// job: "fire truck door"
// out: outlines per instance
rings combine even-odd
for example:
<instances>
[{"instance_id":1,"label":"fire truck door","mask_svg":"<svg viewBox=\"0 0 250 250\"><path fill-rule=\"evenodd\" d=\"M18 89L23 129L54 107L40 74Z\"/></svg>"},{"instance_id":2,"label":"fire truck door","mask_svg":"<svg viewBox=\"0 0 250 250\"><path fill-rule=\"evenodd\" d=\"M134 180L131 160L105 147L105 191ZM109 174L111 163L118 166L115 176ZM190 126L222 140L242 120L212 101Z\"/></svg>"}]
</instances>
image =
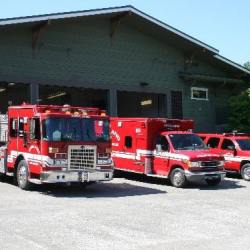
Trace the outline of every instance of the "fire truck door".
<instances>
[{"instance_id":1,"label":"fire truck door","mask_svg":"<svg viewBox=\"0 0 250 250\"><path fill-rule=\"evenodd\" d=\"M136 155L136 149L135 130L135 126L129 124L126 128L123 147L124 161L123 167L130 170L137 171L138 167L139 166L135 165Z\"/></svg>"},{"instance_id":2,"label":"fire truck door","mask_svg":"<svg viewBox=\"0 0 250 250\"><path fill-rule=\"evenodd\" d=\"M223 139L223 140L220 146L220 154L224 156L225 160L225 168L231 170L238 170L240 167L240 161L237 161L236 158L235 145L233 141L229 139Z\"/></svg>"},{"instance_id":3,"label":"fire truck door","mask_svg":"<svg viewBox=\"0 0 250 250\"><path fill-rule=\"evenodd\" d=\"M37 174L41 173L40 172L41 160L41 156L40 135L39 134L35 132L36 126L38 132L40 131L39 124L39 118L31 118L27 116L30 115L27 110L20 110L19 117L19 121L18 142L19 152L21 153L22 152L25 157L25 159L28 163L31 172Z\"/></svg>"},{"instance_id":4,"label":"fire truck door","mask_svg":"<svg viewBox=\"0 0 250 250\"><path fill-rule=\"evenodd\" d=\"M7 157L8 166L13 167L14 167L15 160L17 156L18 150L18 122L19 110L17 109L12 109L10 113L9 111L9 137L7 151L8 159Z\"/></svg>"},{"instance_id":5,"label":"fire truck door","mask_svg":"<svg viewBox=\"0 0 250 250\"><path fill-rule=\"evenodd\" d=\"M167 140L166 136L159 135L158 137L157 135L156 141L154 153L153 168L153 173L158 175L162 175L166 176L168 174L169 168L169 144Z\"/></svg>"}]
</instances>

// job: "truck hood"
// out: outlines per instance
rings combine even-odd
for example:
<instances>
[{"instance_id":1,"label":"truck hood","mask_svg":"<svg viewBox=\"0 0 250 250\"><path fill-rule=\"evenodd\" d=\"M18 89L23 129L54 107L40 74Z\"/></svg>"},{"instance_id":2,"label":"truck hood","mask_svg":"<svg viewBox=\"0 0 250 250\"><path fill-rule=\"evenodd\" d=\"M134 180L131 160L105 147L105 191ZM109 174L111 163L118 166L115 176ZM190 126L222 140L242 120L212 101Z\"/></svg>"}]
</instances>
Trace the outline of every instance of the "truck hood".
<instances>
[{"instance_id":1,"label":"truck hood","mask_svg":"<svg viewBox=\"0 0 250 250\"><path fill-rule=\"evenodd\" d=\"M179 151L178 154L182 155L184 157L188 160L193 161L213 161L224 160L224 157L218 154L215 154L209 151Z\"/></svg>"}]
</instances>

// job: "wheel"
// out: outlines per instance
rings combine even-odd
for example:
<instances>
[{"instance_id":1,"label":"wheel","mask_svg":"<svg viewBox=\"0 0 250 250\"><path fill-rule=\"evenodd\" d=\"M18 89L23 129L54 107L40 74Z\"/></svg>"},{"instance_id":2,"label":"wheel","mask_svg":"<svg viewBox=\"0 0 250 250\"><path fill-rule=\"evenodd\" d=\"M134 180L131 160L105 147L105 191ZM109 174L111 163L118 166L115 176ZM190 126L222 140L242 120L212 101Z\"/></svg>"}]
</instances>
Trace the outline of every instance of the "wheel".
<instances>
[{"instance_id":1,"label":"wheel","mask_svg":"<svg viewBox=\"0 0 250 250\"><path fill-rule=\"evenodd\" d=\"M171 173L170 178L170 180L172 185L177 188L182 188L186 186L187 182L183 169L179 168L174 169Z\"/></svg>"},{"instance_id":2,"label":"wheel","mask_svg":"<svg viewBox=\"0 0 250 250\"><path fill-rule=\"evenodd\" d=\"M250 181L250 163L247 163L243 165L241 169L241 172L240 172L243 179L247 181Z\"/></svg>"},{"instance_id":3,"label":"wheel","mask_svg":"<svg viewBox=\"0 0 250 250\"><path fill-rule=\"evenodd\" d=\"M216 178L218 179L206 179L207 184L211 186L215 186L219 184L221 180L221 178Z\"/></svg>"},{"instance_id":4,"label":"wheel","mask_svg":"<svg viewBox=\"0 0 250 250\"><path fill-rule=\"evenodd\" d=\"M17 170L16 177L18 186L22 189L24 190L28 190L32 188L32 183L30 183L28 179L29 175L29 168L27 162L25 160L21 160L18 165Z\"/></svg>"}]
</instances>

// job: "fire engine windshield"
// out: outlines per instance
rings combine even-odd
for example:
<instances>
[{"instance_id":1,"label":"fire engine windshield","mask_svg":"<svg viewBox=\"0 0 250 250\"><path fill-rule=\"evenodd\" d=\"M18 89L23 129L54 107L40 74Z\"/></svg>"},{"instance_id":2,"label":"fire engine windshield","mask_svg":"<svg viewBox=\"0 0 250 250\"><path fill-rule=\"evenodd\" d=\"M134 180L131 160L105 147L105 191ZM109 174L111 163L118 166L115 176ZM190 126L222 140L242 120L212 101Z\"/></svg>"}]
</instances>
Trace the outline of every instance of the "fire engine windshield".
<instances>
[{"instance_id":1,"label":"fire engine windshield","mask_svg":"<svg viewBox=\"0 0 250 250\"><path fill-rule=\"evenodd\" d=\"M111 141L110 140L110 132L109 134L110 128L109 122L108 120L94 119L84 119L82 120L83 136L83 140L86 141L105 142Z\"/></svg>"},{"instance_id":2,"label":"fire engine windshield","mask_svg":"<svg viewBox=\"0 0 250 250\"><path fill-rule=\"evenodd\" d=\"M250 150L250 139L236 139L236 141L238 144L241 150Z\"/></svg>"},{"instance_id":3,"label":"fire engine windshield","mask_svg":"<svg viewBox=\"0 0 250 250\"><path fill-rule=\"evenodd\" d=\"M170 134L169 137L175 150L208 150L208 148L204 143L200 137L195 134Z\"/></svg>"},{"instance_id":4,"label":"fire engine windshield","mask_svg":"<svg viewBox=\"0 0 250 250\"><path fill-rule=\"evenodd\" d=\"M109 127L109 120L101 119L87 119L73 118L55 117L51 117L44 120L42 124L43 136L43 141L55 141L59 142L74 141L88 141L105 142L110 140Z\"/></svg>"}]
</instances>

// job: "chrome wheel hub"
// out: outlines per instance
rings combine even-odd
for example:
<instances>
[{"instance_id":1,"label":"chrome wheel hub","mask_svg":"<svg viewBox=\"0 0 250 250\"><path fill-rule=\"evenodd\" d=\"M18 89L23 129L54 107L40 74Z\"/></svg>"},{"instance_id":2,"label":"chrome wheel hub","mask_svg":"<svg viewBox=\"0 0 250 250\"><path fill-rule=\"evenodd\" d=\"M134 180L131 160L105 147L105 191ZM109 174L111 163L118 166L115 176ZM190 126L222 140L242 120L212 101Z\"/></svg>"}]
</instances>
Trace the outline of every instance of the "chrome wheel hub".
<instances>
[{"instance_id":1,"label":"chrome wheel hub","mask_svg":"<svg viewBox=\"0 0 250 250\"><path fill-rule=\"evenodd\" d=\"M250 180L250 166L245 168L244 167L243 174L244 178Z\"/></svg>"},{"instance_id":2,"label":"chrome wheel hub","mask_svg":"<svg viewBox=\"0 0 250 250\"><path fill-rule=\"evenodd\" d=\"M21 166L18 173L18 179L20 184L23 185L27 180L27 173L26 168L25 166Z\"/></svg>"},{"instance_id":3,"label":"chrome wheel hub","mask_svg":"<svg viewBox=\"0 0 250 250\"><path fill-rule=\"evenodd\" d=\"M182 180L182 174L180 172L176 172L174 175L173 180L175 185L178 186L181 184Z\"/></svg>"}]
</instances>

